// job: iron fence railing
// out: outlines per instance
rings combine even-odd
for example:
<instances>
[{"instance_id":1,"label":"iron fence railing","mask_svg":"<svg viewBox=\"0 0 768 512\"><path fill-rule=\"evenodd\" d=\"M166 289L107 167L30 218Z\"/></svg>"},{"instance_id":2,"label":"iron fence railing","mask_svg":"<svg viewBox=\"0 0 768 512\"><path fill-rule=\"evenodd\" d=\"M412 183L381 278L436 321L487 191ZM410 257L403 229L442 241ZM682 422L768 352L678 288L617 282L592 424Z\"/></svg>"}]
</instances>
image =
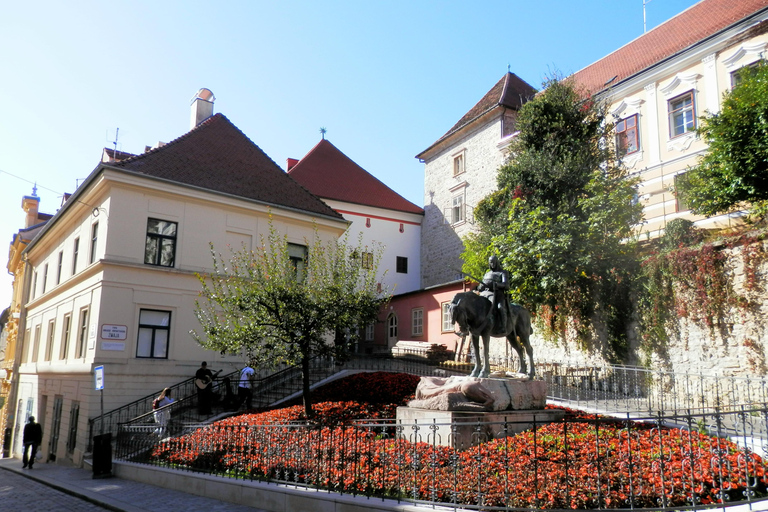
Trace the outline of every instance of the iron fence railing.
<instances>
[{"instance_id":1,"label":"iron fence railing","mask_svg":"<svg viewBox=\"0 0 768 512\"><path fill-rule=\"evenodd\" d=\"M768 403L753 407L707 409L698 412L617 419L570 416L549 424L536 424L525 432L500 440L489 439L488 432L515 432L514 418L492 424L476 422L473 435L457 444L443 442L455 436L456 424L434 422L406 424L391 421L358 421L348 425L325 428L309 424L261 425L241 423L189 425L178 436L164 439L146 428L128 424L122 425L115 454L118 459L246 480L258 480L429 505L479 510L561 510L574 508L656 510L701 509L718 505L764 501L768 492ZM725 433L724 424L737 425L729 439ZM664 424L680 425L668 429Z\"/></svg>"}]
</instances>

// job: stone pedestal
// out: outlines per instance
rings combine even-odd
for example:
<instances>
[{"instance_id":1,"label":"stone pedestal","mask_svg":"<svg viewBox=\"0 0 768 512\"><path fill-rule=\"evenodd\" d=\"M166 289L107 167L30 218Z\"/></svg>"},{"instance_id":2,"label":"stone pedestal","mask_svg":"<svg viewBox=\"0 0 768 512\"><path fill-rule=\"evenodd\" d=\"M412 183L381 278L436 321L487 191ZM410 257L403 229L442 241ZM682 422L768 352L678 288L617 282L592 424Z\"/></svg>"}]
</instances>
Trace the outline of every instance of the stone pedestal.
<instances>
[{"instance_id":1,"label":"stone pedestal","mask_svg":"<svg viewBox=\"0 0 768 512\"><path fill-rule=\"evenodd\" d=\"M416 399L409 402L408 406L397 408L397 424L402 427L399 436L414 442L423 442L462 449L495 439L516 434L542 424L560 420L565 415L562 410L545 410L547 388L545 382L521 377L494 376L490 378L456 377L443 378L437 377L422 377L416 391Z\"/></svg>"},{"instance_id":2,"label":"stone pedestal","mask_svg":"<svg viewBox=\"0 0 768 512\"><path fill-rule=\"evenodd\" d=\"M490 440L514 435L542 424L561 420L565 414L563 410L549 409L517 411L513 410L493 412L443 411L406 407L397 407L397 425L403 427L399 435L404 439L414 442L422 442L451 447L462 450Z\"/></svg>"}]
</instances>

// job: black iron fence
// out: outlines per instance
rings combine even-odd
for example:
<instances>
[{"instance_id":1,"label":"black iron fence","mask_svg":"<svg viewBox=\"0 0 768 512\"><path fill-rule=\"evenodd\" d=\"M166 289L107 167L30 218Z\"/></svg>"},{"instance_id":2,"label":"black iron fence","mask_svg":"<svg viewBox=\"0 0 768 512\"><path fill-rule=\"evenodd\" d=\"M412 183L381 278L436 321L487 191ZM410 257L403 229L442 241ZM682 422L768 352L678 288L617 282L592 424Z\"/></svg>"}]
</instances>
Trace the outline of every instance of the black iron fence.
<instances>
[{"instance_id":1,"label":"black iron fence","mask_svg":"<svg viewBox=\"0 0 768 512\"><path fill-rule=\"evenodd\" d=\"M457 436L457 424L435 422L404 424L391 421L359 421L344 426L326 427L305 424L259 425L231 420L215 425L188 425L174 437L165 437L129 424L121 425L116 455L118 459L246 480L268 481L351 494L394 499L425 504L487 510L581 509L698 509L720 504L751 503L765 499L768 491L768 403L753 407L719 408L691 413L615 419L570 416L550 424L538 423L535 417L531 429L505 438L518 429L513 416L502 422L474 424L472 436ZM724 424L738 426L728 437ZM501 433L502 439L493 439L489 432Z\"/></svg>"}]
</instances>

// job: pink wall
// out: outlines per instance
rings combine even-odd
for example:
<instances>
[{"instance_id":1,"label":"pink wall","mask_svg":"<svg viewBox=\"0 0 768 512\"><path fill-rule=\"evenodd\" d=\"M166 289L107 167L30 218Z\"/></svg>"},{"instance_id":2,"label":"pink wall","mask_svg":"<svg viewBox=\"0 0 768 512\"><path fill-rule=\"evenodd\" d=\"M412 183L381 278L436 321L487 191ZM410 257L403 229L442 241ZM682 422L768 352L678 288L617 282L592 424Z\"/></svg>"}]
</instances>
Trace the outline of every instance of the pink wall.
<instances>
[{"instance_id":1,"label":"pink wall","mask_svg":"<svg viewBox=\"0 0 768 512\"><path fill-rule=\"evenodd\" d=\"M442 332L442 303L451 301L455 294L465 290L464 282L455 282L448 284L394 296L384 310L379 314L379 321L376 325L374 342L363 346L373 346L380 351L391 347L394 342L388 344L387 335L387 319L391 313L397 314L398 322L398 340L443 344L450 350L454 350L458 338L452 331ZM412 334L412 309L423 308L424 312L423 334L417 336Z\"/></svg>"}]
</instances>

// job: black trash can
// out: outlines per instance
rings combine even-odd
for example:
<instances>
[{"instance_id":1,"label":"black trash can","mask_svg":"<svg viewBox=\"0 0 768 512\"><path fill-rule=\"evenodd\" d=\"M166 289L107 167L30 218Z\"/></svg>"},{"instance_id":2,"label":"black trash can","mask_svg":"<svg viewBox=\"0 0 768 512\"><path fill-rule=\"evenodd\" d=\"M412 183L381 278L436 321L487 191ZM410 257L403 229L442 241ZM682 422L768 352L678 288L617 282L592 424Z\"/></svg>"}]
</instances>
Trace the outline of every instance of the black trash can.
<instances>
[{"instance_id":1,"label":"black trash can","mask_svg":"<svg viewBox=\"0 0 768 512\"><path fill-rule=\"evenodd\" d=\"M112 456L111 433L94 436L93 455L93 479L104 478L112 477Z\"/></svg>"}]
</instances>

